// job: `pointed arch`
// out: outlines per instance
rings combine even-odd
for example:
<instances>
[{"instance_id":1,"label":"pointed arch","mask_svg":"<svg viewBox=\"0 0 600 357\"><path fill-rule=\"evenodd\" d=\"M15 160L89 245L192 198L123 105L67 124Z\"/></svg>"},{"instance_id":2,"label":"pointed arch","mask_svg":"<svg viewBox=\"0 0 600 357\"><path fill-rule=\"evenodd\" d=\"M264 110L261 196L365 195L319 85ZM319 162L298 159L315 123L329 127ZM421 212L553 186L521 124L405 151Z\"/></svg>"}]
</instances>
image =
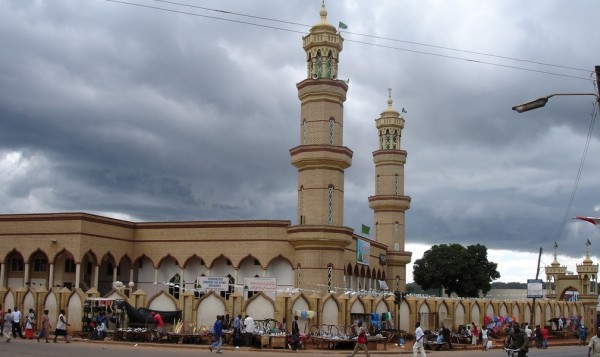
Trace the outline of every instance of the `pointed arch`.
<instances>
[{"instance_id":1,"label":"pointed arch","mask_svg":"<svg viewBox=\"0 0 600 357\"><path fill-rule=\"evenodd\" d=\"M175 263L178 266L176 267L181 267L181 265L179 263L177 258L173 256L170 253L160 259L157 266L160 268L164 262L170 259L172 259Z\"/></svg>"},{"instance_id":2,"label":"pointed arch","mask_svg":"<svg viewBox=\"0 0 600 357\"><path fill-rule=\"evenodd\" d=\"M152 310L165 311L180 310L179 301L170 294L163 290L158 292L154 296L150 297L147 303L148 308Z\"/></svg>"},{"instance_id":3,"label":"pointed arch","mask_svg":"<svg viewBox=\"0 0 600 357\"><path fill-rule=\"evenodd\" d=\"M190 262L199 260L201 265L206 265L204 261L201 257L194 253L193 255L189 257L184 261L183 266L185 268L187 268Z\"/></svg>"}]
</instances>

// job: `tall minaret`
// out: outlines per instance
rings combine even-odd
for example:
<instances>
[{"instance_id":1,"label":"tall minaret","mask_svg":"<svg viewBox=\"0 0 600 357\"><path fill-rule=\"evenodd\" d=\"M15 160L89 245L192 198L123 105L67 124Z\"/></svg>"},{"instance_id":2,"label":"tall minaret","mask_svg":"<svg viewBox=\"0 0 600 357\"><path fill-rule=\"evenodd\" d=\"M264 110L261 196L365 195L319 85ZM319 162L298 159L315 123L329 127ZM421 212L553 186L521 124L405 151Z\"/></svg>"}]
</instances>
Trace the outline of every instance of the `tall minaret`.
<instances>
[{"instance_id":1,"label":"tall minaret","mask_svg":"<svg viewBox=\"0 0 600 357\"><path fill-rule=\"evenodd\" d=\"M320 21L311 28L309 34L303 37L303 47L306 53L307 70L305 79L297 84L298 94L301 103L300 128L300 145L290 149L291 164L298 169L297 202L297 225L290 227L288 231L290 241L295 248L295 256L302 271L308 272L297 279L301 288L316 289L315 286L329 284L332 288L344 286L344 252L346 247L352 243L352 229L344 226L343 219L344 197L344 170L351 165L352 151L343 145L343 106L348 88L347 83L337 79L339 55L342 50L343 38L327 20L327 12L323 1L320 13Z\"/></svg>"},{"instance_id":2,"label":"tall minaret","mask_svg":"<svg viewBox=\"0 0 600 357\"><path fill-rule=\"evenodd\" d=\"M391 90L389 88L388 108L381 113L379 118L375 120L379 138L379 149L373 152L373 160L375 164L375 195L369 197L369 205L374 211L375 240L387 245L387 283L391 290L405 291L406 277L406 264L410 263L412 252L405 252L405 211L409 209L411 198L404 195L404 169L407 153L401 149L401 134L404 127L404 119L399 112L392 107Z\"/></svg>"}]
</instances>

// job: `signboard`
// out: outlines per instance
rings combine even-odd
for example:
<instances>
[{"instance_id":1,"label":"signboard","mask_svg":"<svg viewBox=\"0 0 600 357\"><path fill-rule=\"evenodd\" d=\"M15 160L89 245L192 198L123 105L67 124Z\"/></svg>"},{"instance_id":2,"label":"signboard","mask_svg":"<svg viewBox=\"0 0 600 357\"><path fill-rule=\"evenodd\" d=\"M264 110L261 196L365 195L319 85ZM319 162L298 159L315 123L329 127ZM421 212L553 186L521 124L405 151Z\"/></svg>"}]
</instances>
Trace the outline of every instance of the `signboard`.
<instances>
[{"instance_id":1,"label":"signboard","mask_svg":"<svg viewBox=\"0 0 600 357\"><path fill-rule=\"evenodd\" d=\"M266 277L264 278L252 277L254 278L244 278L244 290L253 291L272 292L276 292L277 286L276 278L270 278Z\"/></svg>"},{"instance_id":2,"label":"signboard","mask_svg":"<svg viewBox=\"0 0 600 357\"><path fill-rule=\"evenodd\" d=\"M379 264L382 265L386 265L387 259L387 258L386 254L380 254L379 257Z\"/></svg>"},{"instance_id":3,"label":"signboard","mask_svg":"<svg viewBox=\"0 0 600 357\"><path fill-rule=\"evenodd\" d=\"M370 249L370 243L362 240L361 239L357 239L357 264L368 265L369 265Z\"/></svg>"},{"instance_id":4,"label":"signboard","mask_svg":"<svg viewBox=\"0 0 600 357\"><path fill-rule=\"evenodd\" d=\"M210 290L215 291L229 291L229 279L226 277L211 277L201 276L197 278L198 289Z\"/></svg>"},{"instance_id":5,"label":"signboard","mask_svg":"<svg viewBox=\"0 0 600 357\"><path fill-rule=\"evenodd\" d=\"M530 298L543 298L543 280L539 279L528 279L527 282L527 297Z\"/></svg>"}]
</instances>

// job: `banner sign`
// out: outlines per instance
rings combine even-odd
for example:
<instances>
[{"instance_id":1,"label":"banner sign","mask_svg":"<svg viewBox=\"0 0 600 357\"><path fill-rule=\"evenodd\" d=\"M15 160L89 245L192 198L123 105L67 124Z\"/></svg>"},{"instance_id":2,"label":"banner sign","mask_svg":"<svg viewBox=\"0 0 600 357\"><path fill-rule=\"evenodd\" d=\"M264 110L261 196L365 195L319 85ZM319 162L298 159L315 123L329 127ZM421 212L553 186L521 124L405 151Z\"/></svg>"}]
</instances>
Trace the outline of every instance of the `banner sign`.
<instances>
[{"instance_id":1,"label":"banner sign","mask_svg":"<svg viewBox=\"0 0 600 357\"><path fill-rule=\"evenodd\" d=\"M255 277L253 278L244 278L244 290L252 291L273 292L277 292L277 285L276 278L259 278Z\"/></svg>"},{"instance_id":2,"label":"banner sign","mask_svg":"<svg viewBox=\"0 0 600 357\"><path fill-rule=\"evenodd\" d=\"M226 277L211 277L201 276L197 278L198 289L202 289L216 291L229 291L229 279Z\"/></svg>"},{"instance_id":3,"label":"banner sign","mask_svg":"<svg viewBox=\"0 0 600 357\"><path fill-rule=\"evenodd\" d=\"M357 264L368 265L369 265L370 249L370 243L362 240L361 239L357 239Z\"/></svg>"},{"instance_id":4,"label":"banner sign","mask_svg":"<svg viewBox=\"0 0 600 357\"><path fill-rule=\"evenodd\" d=\"M527 282L527 298L543 298L543 280L539 279L528 279Z\"/></svg>"}]
</instances>

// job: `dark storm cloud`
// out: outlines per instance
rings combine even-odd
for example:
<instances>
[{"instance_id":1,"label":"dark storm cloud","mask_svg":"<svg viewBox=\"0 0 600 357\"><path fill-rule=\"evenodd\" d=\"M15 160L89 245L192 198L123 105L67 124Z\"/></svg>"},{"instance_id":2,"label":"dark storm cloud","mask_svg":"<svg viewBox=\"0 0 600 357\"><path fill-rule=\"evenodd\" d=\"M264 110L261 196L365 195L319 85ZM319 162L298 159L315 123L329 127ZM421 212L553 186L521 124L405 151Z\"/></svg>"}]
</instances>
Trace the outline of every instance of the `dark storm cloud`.
<instances>
[{"instance_id":1,"label":"dark storm cloud","mask_svg":"<svg viewBox=\"0 0 600 357\"><path fill-rule=\"evenodd\" d=\"M290 164L289 149L299 143L299 104L295 84L306 76L305 55L300 43L303 34L102 1L63 1L8 1L0 4L0 39L5 50L0 52L0 160L2 213L84 211L133 220L286 219L295 221L297 172ZM374 120L386 107L389 86L396 110L406 109L402 146L408 153L405 194L413 198L406 216L407 243L483 243L490 248L535 251L543 244L549 252L561 224L578 171L593 109L591 97L553 98L546 108L519 115L509 110L513 105L555 92L593 92L590 72L598 61L594 56L599 44L592 34L598 3L587 0L566 6L560 1L532 1L525 10L519 2L386 2L371 3L327 1L328 19L334 25L343 20L352 32L587 69L588 72L346 34L339 78L350 79L348 98L344 106L344 144L354 151L353 164L345 173L345 224L356 229L373 221L367 198L375 192L372 153L378 146ZM317 23L321 1L264 1L245 2L192 1L188 4L310 25ZM600 163L592 153L599 149L597 124L570 215L599 215L598 182ZM562 254L581 257L586 237L599 238L596 228L569 220L559 239ZM144 0L142 4L307 32L309 27L273 22ZM514 66L589 78L589 81L506 68ZM402 48L408 51L362 44L357 41Z\"/></svg>"}]
</instances>

